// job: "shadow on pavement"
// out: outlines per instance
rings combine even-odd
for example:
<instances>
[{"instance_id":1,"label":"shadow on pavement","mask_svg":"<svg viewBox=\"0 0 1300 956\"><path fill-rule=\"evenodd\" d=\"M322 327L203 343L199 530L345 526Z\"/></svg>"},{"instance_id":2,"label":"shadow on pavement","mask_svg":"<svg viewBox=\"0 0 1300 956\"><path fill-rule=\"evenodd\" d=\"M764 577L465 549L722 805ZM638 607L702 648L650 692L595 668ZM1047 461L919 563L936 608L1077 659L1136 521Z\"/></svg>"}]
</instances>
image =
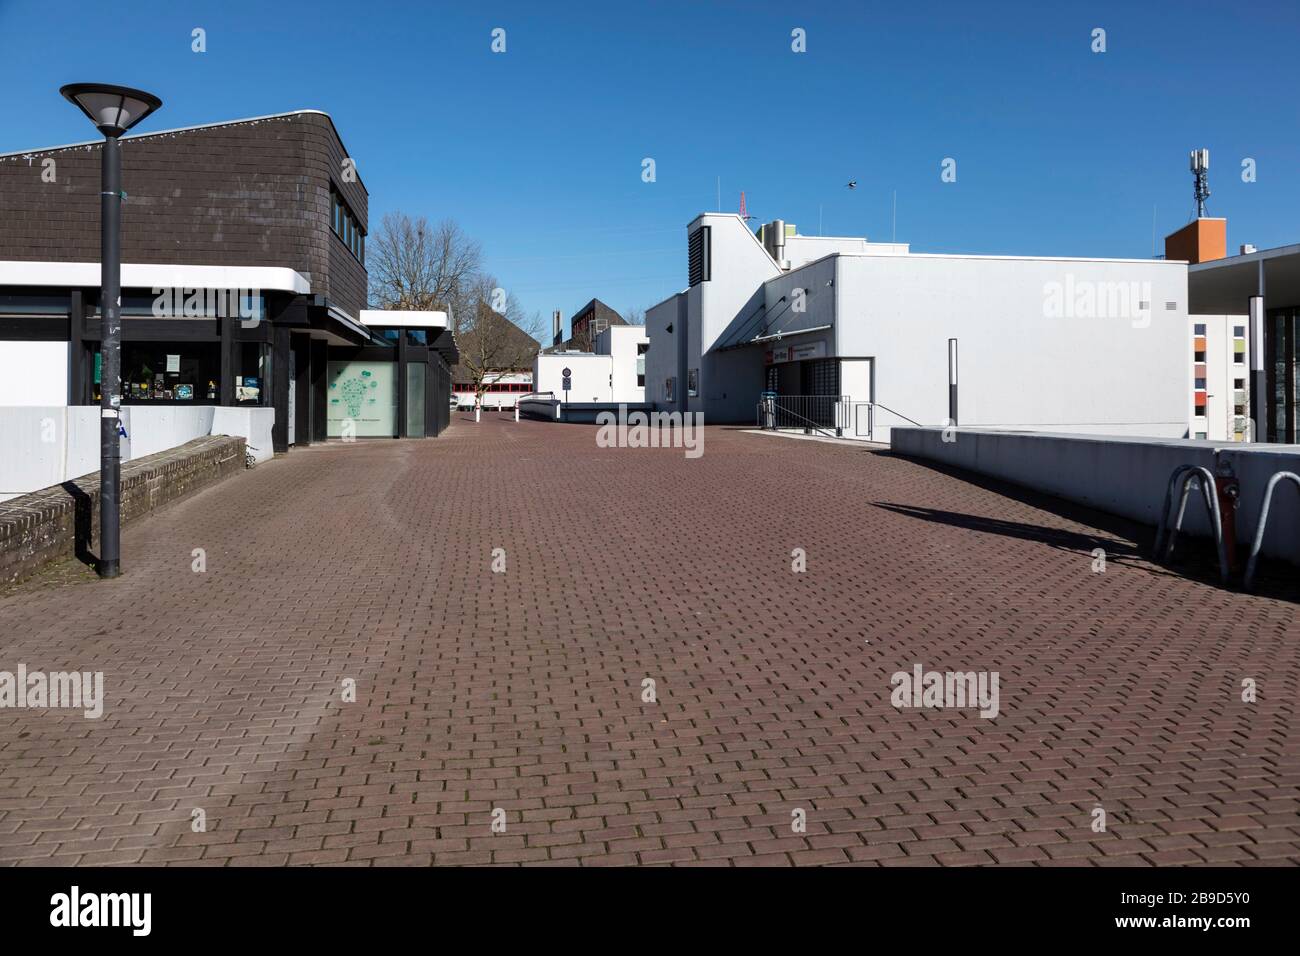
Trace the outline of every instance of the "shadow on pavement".
<instances>
[{"instance_id":1,"label":"shadow on pavement","mask_svg":"<svg viewBox=\"0 0 1300 956\"><path fill-rule=\"evenodd\" d=\"M1086 554L1098 548L1105 549L1108 561L1120 557L1139 557L1140 553L1134 544L1122 541L1112 536L1085 533L1007 520L960 513L925 507L874 501L875 507L912 517L970 530L1044 543L1056 548Z\"/></svg>"}]
</instances>

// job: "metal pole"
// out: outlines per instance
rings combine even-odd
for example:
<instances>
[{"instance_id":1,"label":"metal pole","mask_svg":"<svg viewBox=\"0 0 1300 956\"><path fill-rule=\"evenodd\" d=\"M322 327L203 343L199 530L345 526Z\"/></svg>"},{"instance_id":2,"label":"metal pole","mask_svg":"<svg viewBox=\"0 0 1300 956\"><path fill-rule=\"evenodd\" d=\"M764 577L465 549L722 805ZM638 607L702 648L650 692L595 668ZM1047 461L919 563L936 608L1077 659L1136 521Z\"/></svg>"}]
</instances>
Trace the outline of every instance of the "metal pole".
<instances>
[{"instance_id":1,"label":"metal pole","mask_svg":"<svg viewBox=\"0 0 1300 956\"><path fill-rule=\"evenodd\" d=\"M958 340L951 337L948 341L948 371L949 393L949 418L951 425L956 426L958 422Z\"/></svg>"},{"instance_id":2,"label":"metal pole","mask_svg":"<svg viewBox=\"0 0 1300 956\"><path fill-rule=\"evenodd\" d=\"M1249 299L1249 346L1251 363L1249 400L1254 432L1253 438L1254 442L1268 442L1268 411L1267 380L1265 370L1265 293L1263 263L1262 258L1259 263L1258 284L1258 294Z\"/></svg>"},{"instance_id":3,"label":"metal pole","mask_svg":"<svg viewBox=\"0 0 1300 956\"><path fill-rule=\"evenodd\" d=\"M121 342L120 283L121 156L119 140L114 136L107 136L102 153L101 226L101 451L100 474L100 558L97 569L100 577L114 578L120 575L120 448L119 435Z\"/></svg>"}]
</instances>

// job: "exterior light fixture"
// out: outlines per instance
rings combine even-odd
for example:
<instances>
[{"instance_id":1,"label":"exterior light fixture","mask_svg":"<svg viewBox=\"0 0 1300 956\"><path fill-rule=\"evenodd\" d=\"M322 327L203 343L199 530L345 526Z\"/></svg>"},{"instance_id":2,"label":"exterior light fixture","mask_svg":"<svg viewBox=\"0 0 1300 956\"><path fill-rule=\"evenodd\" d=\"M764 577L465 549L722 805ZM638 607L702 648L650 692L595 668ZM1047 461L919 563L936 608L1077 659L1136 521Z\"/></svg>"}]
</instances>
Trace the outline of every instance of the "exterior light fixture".
<instances>
[{"instance_id":1,"label":"exterior light fixture","mask_svg":"<svg viewBox=\"0 0 1300 956\"><path fill-rule=\"evenodd\" d=\"M951 337L948 341L948 372L949 394L949 418L951 425L956 426L958 422L958 340Z\"/></svg>"},{"instance_id":2,"label":"exterior light fixture","mask_svg":"<svg viewBox=\"0 0 1300 956\"><path fill-rule=\"evenodd\" d=\"M159 98L149 93L125 87L101 84L80 83L66 85L59 90L67 100L77 106L104 135L111 138L121 136L161 106L162 102Z\"/></svg>"},{"instance_id":3,"label":"exterior light fixture","mask_svg":"<svg viewBox=\"0 0 1300 956\"><path fill-rule=\"evenodd\" d=\"M81 83L62 86L60 93L78 107L105 137L101 169L101 394L100 531L98 574L104 578L114 578L120 575L120 453L121 351L120 224L122 203L120 137L162 105L161 100L152 94L120 86Z\"/></svg>"}]
</instances>

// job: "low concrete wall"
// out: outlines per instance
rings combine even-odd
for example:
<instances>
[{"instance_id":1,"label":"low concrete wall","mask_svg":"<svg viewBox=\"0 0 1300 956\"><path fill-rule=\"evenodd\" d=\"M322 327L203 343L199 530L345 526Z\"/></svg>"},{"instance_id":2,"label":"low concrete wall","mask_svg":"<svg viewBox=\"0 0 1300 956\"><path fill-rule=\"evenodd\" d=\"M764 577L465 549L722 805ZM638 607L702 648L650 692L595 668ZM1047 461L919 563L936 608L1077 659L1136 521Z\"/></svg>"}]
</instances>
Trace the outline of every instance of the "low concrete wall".
<instances>
[{"instance_id":1,"label":"low concrete wall","mask_svg":"<svg viewBox=\"0 0 1300 956\"><path fill-rule=\"evenodd\" d=\"M272 432L275 410L268 407L216 407L208 434L243 438L258 464L273 459Z\"/></svg>"},{"instance_id":2,"label":"low concrete wall","mask_svg":"<svg viewBox=\"0 0 1300 956\"><path fill-rule=\"evenodd\" d=\"M0 406L0 502L92 471L99 467L101 418L99 406ZM121 423L126 435L120 439L123 462L149 456L210 434L244 437L260 463L273 457L271 430L274 419L274 408L248 407L227 408L200 406L122 406Z\"/></svg>"},{"instance_id":3,"label":"low concrete wall","mask_svg":"<svg viewBox=\"0 0 1300 956\"><path fill-rule=\"evenodd\" d=\"M1270 476L1280 470L1300 472L1300 446L1224 444L1213 442L1119 436L1098 436L957 429L948 433L953 441L944 441L944 428L892 428L890 449L899 454L934 461L985 475L1154 526L1158 521L1169 477L1177 465L1188 464L1206 467L1216 475L1223 464L1229 466L1240 482L1240 502L1236 516L1237 538L1246 550L1252 544L1264 489ZM1262 553L1300 563L1300 505L1293 487L1279 487L1274 498ZM1212 533L1203 507L1194 495L1189 502L1183 529L1196 536Z\"/></svg>"},{"instance_id":4,"label":"low concrete wall","mask_svg":"<svg viewBox=\"0 0 1300 956\"><path fill-rule=\"evenodd\" d=\"M567 403L557 400L527 399L519 402L520 417L561 421L568 423L597 424L600 413L609 412L617 417L624 412L629 416L636 411L645 414L655 411L652 403L587 403L571 402Z\"/></svg>"},{"instance_id":5,"label":"low concrete wall","mask_svg":"<svg viewBox=\"0 0 1300 956\"><path fill-rule=\"evenodd\" d=\"M590 403L569 402L560 404L559 419L564 422L575 423L596 424L600 415L606 412L611 413L617 420L620 415L630 416L637 412L647 414L654 411L654 405L646 403L612 403L598 402Z\"/></svg>"},{"instance_id":6,"label":"low concrete wall","mask_svg":"<svg viewBox=\"0 0 1300 956\"><path fill-rule=\"evenodd\" d=\"M561 402L557 400L530 399L526 400L520 400L517 407L521 417L554 421L558 419Z\"/></svg>"},{"instance_id":7,"label":"low concrete wall","mask_svg":"<svg viewBox=\"0 0 1300 956\"><path fill-rule=\"evenodd\" d=\"M31 575L48 562L78 555L84 559L98 548L99 514L99 471L0 503L0 587ZM121 517L124 525L168 503L244 469L244 439L214 436L195 439L181 446L122 465Z\"/></svg>"}]
</instances>

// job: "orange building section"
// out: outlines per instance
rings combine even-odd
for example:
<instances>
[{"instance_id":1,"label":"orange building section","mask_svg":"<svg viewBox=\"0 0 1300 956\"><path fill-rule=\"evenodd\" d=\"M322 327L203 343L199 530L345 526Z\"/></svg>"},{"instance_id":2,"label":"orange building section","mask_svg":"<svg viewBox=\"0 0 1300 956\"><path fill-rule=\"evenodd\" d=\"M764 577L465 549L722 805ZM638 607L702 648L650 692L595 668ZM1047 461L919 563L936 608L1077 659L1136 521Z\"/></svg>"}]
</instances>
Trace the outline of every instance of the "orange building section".
<instances>
[{"instance_id":1,"label":"orange building section","mask_svg":"<svg viewBox=\"0 0 1300 956\"><path fill-rule=\"evenodd\" d=\"M1226 241L1226 218L1200 218L1165 238L1165 258L1169 260L1185 260L1192 264L1225 258L1227 246Z\"/></svg>"}]
</instances>

